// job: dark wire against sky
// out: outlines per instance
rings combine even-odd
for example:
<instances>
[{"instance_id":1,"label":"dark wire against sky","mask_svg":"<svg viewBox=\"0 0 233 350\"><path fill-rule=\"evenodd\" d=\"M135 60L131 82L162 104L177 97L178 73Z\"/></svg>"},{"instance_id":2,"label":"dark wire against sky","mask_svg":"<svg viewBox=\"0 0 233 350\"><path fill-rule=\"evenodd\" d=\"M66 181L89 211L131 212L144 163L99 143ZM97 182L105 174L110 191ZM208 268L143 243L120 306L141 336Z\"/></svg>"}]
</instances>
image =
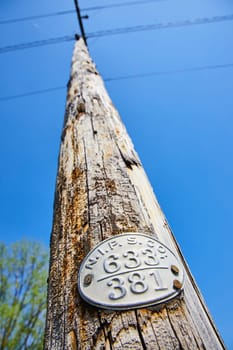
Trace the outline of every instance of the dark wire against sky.
<instances>
[{"instance_id":1,"label":"dark wire against sky","mask_svg":"<svg viewBox=\"0 0 233 350\"><path fill-rule=\"evenodd\" d=\"M233 63L228 64L211 65L188 68L173 70L172 70L153 72L134 74L125 75L116 77L112 77L104 79L105 82L109 82L123 80L146 78L150 77L155 76L184 73L201 71L208 70L214 70L228 68L233 68ZM15 95L6 96L4 97L0 97L0 102L7 101L15 99L22 98L34 95L42 94L56 91L65 89L67 87L63 85L64 86L59 86L55 87L32 91Z\"/></svg>"},{"instance_id":2,"label":"dark wire against sky","mask_svg":"<svg viewBox=\"0 0 233 350\"><path fill-rule=\"evenodd\" d=\"M168 29L173 28L190 26L208 24L219 22L232 21L233 19L233 14L229 14L229 15L208 17L202 18L198 18L190 20L179 21L173 22L164 22L153 24L148 24L122 28L118 28L87 33L86 36L88 39L92 38L108 36L115 35L126 34L135 32ZM53 38L31 42L24 43L0 47L0 54L20 50L32 48L34 47L51 45L63 42L75 40L75 35L67 35L61 37Z\"/></svg>"},{"instance_id":3,"label":"dark wire against sky","mask_svg":"<svg viewBox=\"0 0 233 350\"><path fill-rule=\"evenodd\" d=\"M84 8L81 9L81 12L88 12L101 10L115 8L123 7L127 7L146 4L147 3L160 2L165 1L167 0L139 0L137 1L127 1L123 3L118 3L105 5L101 5ZM34 15L25 17L9 19L5 20L0 20L0 24L8 24L27 21L44 18L53 17L72 14L76 12L76 10L65 10L63 11L55 12L44 14Z\"/></svg>"}]
</instances>

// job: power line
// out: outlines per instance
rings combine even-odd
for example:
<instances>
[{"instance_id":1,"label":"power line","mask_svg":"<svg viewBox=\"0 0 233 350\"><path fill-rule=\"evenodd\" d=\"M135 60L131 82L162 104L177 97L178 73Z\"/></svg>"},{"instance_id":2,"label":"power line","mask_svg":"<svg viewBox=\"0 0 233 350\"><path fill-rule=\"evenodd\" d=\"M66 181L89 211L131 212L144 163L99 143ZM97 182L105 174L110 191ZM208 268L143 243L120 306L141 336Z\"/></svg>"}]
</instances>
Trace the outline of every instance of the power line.
<instances>
[{"instance_id":1,"label":"power line","mask_svg":"<svg viewBox=\"0 0 233 350\"><path fill-rule=\"evenodd\" d=\"M162 75L166 75L192 72L208 70L214 70L226 68L233 68L233 63L227 63L229 64L210 65L193 67L191 68L185 68L174 70L158 71L146 73L132 74L122 76L106 78L105 80L106 82L111 81L127 80L129 79L144 78L149 77Z\"/></svg>"},{"instance_id":2,"label":"power line","mask_svg":"<svg viewBox=\"0 0 233 350\"><path fill-rule=\"evenodd\" d=\"M37 15L33 15L25 17L9 19L5 20L0 20L0 24L10 24L20 22L28 21L32 20L45 18L58 16L63 15L67 15L73 13L75 13L75 10L65 10L67 11L54 12L45 14Z\"/></svg>"},{"instance_id":3,"label":"power line","mask_svg":"<svg viewBox=\"0 0 233 350\"><path fill-rule=\"evenodd\" d=\"M60 90L65 88L65 86L59 86L57 87L49 88L38 90L33 91L25 93L14 95L4 96L6 97L0 97L0 101L6 101L21 98L34 95L42 94L46 93Z\"/></svg>"},{"instance_id":4,"label":"power line","mask_svg":"<svg viewBox=\"0 0 233 350\"><path fill-rule=\"evenodd\" d=\"M127 7L144 4L149 3L162 2L167 0L139 0L137 1L127 1L123 3L119 3L104 5L95 6L81 9L81 11L86 11L84 12L93 11L107 9L109 9L119 7Z\"/></svg>"},{"instance_id":5,"label":"power line","mask_svg":"<svg viewBox=\"0 0 233 350\"><path fill-rule=\"evenodd\" d=\"M233 63L226 63L228 64L209 65L186 68L173 70L159 71L150 72L146 73L132 74L115 77L110 77L103 80L106 82L135 79L155 76L185 73L192 72L210 70L216 70L220 69L233 68ZM3 97L0 97L0 102L3 101L7 101L11 100L25 97L40 94L42 94L59 90L65 89L67 87L65 86L59 86L57 87L49 88L38 90L33 91L16 95L11 95Z\"/></svg>"},{"instance_id":6,"label":"power line","mask_svg":"<svg viewBox=\"0 0 233 350\"><path fill-rule=\"evenodd\" d=\"M87 38L101 37L106 36L123 34L127 34L129 33L142 31L159 30L163 29L180 27L197 25L214 23L217 22L232 21L233 19L233 14L229 14L231 15L217 16L206 18L199 18L192 20L188 20L172 22L162 22L154 24L142 25L131 27L118 28L109 30L98 31L90 33L87 34Z\"/></svg>"},{"instance_id":7,"label":"power line","mask_svg":"<svg viewBox=\"0 0 233 350\"><path fill-rule=\"evenodd\" d=\"M91 38L107 36L113 35L126 34L134 32L156 30L160 30L164 29L180 27L198 25L214 23L218 22L231 21L233 20L233 14L229 14L231 15L217 16L206 18L198 18L193 20L189 20L173 22L167 22L154 24L134 26L134 27L119 28L88 33L86 35L87 38ZM20 50L27 49L39 46L43 46L47 45L56 44L67 41L71 41L75 39L75 35L69 35L60 37L43 40L25 43L7 46L5 47L0 47L0 55L7 52Z\"/></svg>"},{"instance_id":8,"label":"power line","mask_svg":"<svg viewBox=\"0 0 233 350\"><path fill-rule=\"evenodd\" d=\"M63 10L65 11L53 12L45 14L34 15L25 17L9 19L5 20L0 20L0 25L3 24L10 24L19 22L23 22L32 20L46 18L60 16L72 14L76 12L76 10ZM167 1L165 0L140 0L136 1L130 1L122 3L118 3L112 4L89 7L81 9L81 12L88 12L101 10L114 8L121 7L127 7L149 3Z\"/></svg>"},{"instance_id":9,"label":"power line","mask_svg":"<svg viewBox=\"0 0 233 350\"><path fill-rule=\"evenodd\" d=\"M53 38L42 40L31 42L24 43L13 45L8 46L4 47L0 47L0 54L5 53L12 51L16 51L26 49L32 48L40 46L44 46L61 43L61 42L65 42L75 40L75 35L69 35L61 37Z\"/></svg>"}]
</instances>

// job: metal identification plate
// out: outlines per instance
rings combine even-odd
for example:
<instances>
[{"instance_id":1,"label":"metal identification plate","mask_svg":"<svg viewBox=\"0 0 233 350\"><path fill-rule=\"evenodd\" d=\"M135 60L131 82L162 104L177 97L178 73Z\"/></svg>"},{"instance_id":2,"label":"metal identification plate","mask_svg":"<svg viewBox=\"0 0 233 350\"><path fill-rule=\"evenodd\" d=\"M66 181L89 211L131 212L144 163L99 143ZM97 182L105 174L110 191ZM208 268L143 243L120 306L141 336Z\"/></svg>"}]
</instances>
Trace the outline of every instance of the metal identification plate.
<instances>
[{"instance_id":1,"label":"metal identification plate","mask_svg":"<svg viewBox=\"0 0 233 350\"><path fill-rule=\"evenodd\" d=\"M180 263L172 251L159 241L150 236L139 233L128 233L115 236L102 242L93 249L85 258L80 268L79 275L78 286L81 297L87 302L95 306L107 309L118 310L130 309L154 305L171 299L179 294L183 284L184 274Z\"/></svg>"}]
</instances>

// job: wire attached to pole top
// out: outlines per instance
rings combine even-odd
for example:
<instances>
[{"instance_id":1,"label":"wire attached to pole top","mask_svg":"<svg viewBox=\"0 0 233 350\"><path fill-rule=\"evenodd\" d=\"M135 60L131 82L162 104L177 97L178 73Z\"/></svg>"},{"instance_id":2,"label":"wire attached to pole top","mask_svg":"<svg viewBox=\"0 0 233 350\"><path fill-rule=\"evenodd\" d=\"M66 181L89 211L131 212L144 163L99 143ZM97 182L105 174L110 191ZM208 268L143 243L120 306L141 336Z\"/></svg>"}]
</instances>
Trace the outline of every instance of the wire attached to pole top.
<instances>
[{"instance_id":1,"label":"wire attached to pole top","mask_svg":"<svg viewBox=\"0 0 233 350\"><path fill-rule=\"evenodd\" d=\"M76 11L78 20L81 33L81 37L82 36L86 46L87 46L87 39L86 37L84 28L82 19L85 18L85 19L89 17L85 16L82 16L81 13L78 3L78 0L74 0L75 6Z\"/></svg>"}]
</instances>

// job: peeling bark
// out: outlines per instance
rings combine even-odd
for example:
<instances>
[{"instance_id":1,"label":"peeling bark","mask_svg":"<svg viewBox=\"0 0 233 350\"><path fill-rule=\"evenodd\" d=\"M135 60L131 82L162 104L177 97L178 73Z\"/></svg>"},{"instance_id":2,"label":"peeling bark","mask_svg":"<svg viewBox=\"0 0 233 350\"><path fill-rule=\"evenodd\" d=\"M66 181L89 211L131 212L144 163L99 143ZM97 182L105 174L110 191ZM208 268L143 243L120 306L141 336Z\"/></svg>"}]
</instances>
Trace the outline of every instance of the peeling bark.
<instances>
[{"instance_id":1,"label":"peeling bark","mask_svg":"<svg viewBox=\"0 0 233 350\"><path fill-rule=\"evenodd\" d=\"M103 82L90 58L82 39L76 42L72 63L71 76L68 86L66 113L62 135L55 196L53 228L51 238L51 249L48 294L48 305L44 349L60 350L64 349L77 350L100 349L118 350L123 349L183 350L200 349L224 349L224 345L216 330L198 289L156 199L126 130L105 89ZM154 309L148 308L130 311L107 312L88 305L80 298L77 288L77 276L81 262L90 250L100 241L123 232L136 232L152 235L174 251L184 266L186 276L183 295Z\"/></svg>"}]
</instances>

